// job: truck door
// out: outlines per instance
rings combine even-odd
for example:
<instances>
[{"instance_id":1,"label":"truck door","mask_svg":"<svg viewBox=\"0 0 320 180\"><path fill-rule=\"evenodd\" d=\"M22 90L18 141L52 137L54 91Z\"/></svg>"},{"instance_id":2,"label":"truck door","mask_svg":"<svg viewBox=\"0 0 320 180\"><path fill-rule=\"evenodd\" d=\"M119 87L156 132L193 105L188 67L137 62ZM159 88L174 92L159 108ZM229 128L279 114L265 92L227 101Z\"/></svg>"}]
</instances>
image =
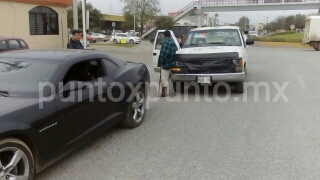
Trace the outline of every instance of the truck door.
<instances>
[{"instance_id":1,"label":"truck door","mask_svg":"<svg viewBox=\"0 0 320 180\"><path fill-rule=\"evenodd\" d=\"M165 40L164 37L164 30L159 30L156 35L155 38L153 52L153 63L154 71L156 72L160 72L160 68L158 67L157 66L160 53L162 45L163 44ZM175 43L177 47L177 50L181 49L180 48L179 43L176 38L173 32L171 30L171 36Z\"/></svg>"}]
</instances>

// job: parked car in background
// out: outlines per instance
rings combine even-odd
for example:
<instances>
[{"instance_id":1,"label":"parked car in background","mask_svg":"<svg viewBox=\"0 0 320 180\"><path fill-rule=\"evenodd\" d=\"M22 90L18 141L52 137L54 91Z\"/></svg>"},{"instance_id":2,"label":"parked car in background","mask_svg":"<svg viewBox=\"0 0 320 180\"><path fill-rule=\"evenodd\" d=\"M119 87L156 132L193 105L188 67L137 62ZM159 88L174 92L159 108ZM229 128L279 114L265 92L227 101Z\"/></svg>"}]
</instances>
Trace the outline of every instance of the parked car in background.
<instances>
[{"instance_id":1,"label":"parked car in background","mask_svg":"<svg viewBox=\"0 0 320 180\"><path fill-rule=\"evenodd\" d=\"M5 52L11 51L22 50L29 49L29 47L28 45L23 39L14 37L0 36L0 53Z\"/></svg>"},{"instance_id":2,"label":"parked car in background","mask_svg":"<svg viewBox=\"0 0 320 180\"><path fill-rule=\"evenodd\" d=\"M86 41L86 47L89 47L90 46L90 42L88 41ZM82 38L80 41L82 45L83 47L84 45L84 40Z\"/></svg>"},{"instance_id":3,"label":"parked car in background","mask_svg":"<svg viewBox=\"0 0 320 180\"><path fill-rule=\"evenodd\" d=\"M89 41L91 43L96 43L97 41L95 37L89 34L86 34L86 38L88 42ZM81 37L83 40L83 35L81 32Z\"/></svg>"},{"instance_id":4,"label":"parked car in background","mask_svg":"<svg viewBox=\"0 0 320 180\"><path fill-rule=\"evenodd\" d=\"M99 33L91 33L90 35L94 37L96 40L96 41L101 42L107 42L107 36Z\"/></svg>"},{"instance_id":5,"label":"parked car in background","mask_svg":"<svg viewBox=\"0 0 320 180\"><path fill-rule=\"evenodd\" d=\"M134 36L131 35L127 33L119 33L117 34L116 34L112 36L111 35L110 41L114 42L115 43L121 43L121 39L125 39L126 44L127 43L134 44L139 44L141 42L141 38Z\"/></svg>"}]
</instances>

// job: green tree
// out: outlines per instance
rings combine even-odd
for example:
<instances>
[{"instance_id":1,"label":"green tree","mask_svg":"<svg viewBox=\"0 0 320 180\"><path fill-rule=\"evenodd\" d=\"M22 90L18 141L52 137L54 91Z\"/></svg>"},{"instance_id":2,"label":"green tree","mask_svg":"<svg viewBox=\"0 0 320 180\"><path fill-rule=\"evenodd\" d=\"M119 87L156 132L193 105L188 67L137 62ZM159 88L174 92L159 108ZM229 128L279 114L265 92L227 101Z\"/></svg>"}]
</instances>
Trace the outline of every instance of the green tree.
<instances>
[{"instance_id":1,"label":"green tree","mask_svg":"<svg viewBox=\"0 0 320 180\"><path fill-rule=\"evenodd\" d=\"M101 26L103 22L103 15L98 9L94 8L92 4L91 3L87 3L86 5L86 9L90 11L89 16L89 27L92 28L97 27L101 27ZM68 28L73 27L73 10L72 8L68 8L67 10L67 14ZM78 21L79 29L82 29L82 5L81 1L78 5Z\"/></svg>"},{"instance_id":2,"label":"green tree","mask_svg":"<svg viewBox=\"0 0 320 180\"><path fill-rule=\"evenodd\" d=\"M124 16L125 21L123 23L122 21L121 30L123 30L125 32L129 30L133 30L134 28L134 18L133 14L129 13L130 12L126 12L125 11ZM137 27L137 21L136 23L136 26L135 26L137 30L138 25Z\"/></svg>"},{"instance_id":3,"label":"green tree","mask_svg":"<svg viewBox=\"0 0 320 180\"><path fill-rule=\"evenodd\" d=\"M290 26L295 24L294 20L295 22L295 16L291 15L286 17L285 18L285 28L283 29L290 30L291 30Z\"/></svg>"},{"instance_id":4,"label":"green tree","mask_svg":"<svg viewBox=\"0 0 320 180\"><path fill-rule=\"evenodd\" d=\"M160 16L155 19L155 24L158 29L170 29L174 26L174 22L172 18L168 16Z\"/></svg>"},{"instance_id":5,"label":"green tree","mask_svg":"<svg viewBox=\"0 0 320 180\"><path fill-rule=\"evenodd\" d=\"M140 26L140 32L142 35L143 30L146 25L148 25L152 24L156 16L160 13L161 9L160 8L160 4L159 0L120 0L125 3L125 5L123 9L124 14L128 13L133 15L134 11L136 15L136 21ZM131 23L133 24L133 20ZM135 7L135 12L134 10Z\"/></svg>"},{"instance_id":6,"label":"green tree","mask_svg":"<svg viewBox=\"0 0 320 180\"><path fill-rule=\"evenodd\" d=\"M248 26L250 23L250 21L248 17L244 16L243 17L242 16L236 24L236 26L239 26L242 31L249 30Z\"/></svg>"},{"instance_id":7,"label":"green tree","mask_svg":"<svg viewBox=\"0 0 320 180\"><path fill-rule=\"evenodd\" d=\"M300 29L301 29L305 28L305 23L306 15L298 14L295 16L294 22L295 28Z\"/></svg>"}]
</instances>

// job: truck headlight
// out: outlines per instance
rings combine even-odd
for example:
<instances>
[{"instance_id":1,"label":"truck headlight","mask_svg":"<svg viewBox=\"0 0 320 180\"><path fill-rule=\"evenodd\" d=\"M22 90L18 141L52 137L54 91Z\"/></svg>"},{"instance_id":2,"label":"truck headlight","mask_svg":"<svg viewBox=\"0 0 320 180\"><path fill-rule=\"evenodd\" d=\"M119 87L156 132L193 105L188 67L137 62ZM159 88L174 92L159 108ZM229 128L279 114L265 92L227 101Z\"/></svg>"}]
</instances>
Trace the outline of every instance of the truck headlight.
<instances>
[{"instance_id":1,"label":"truck headlight","mask_svg":"<svg viewBox=\"0 0 320 180\"><path fill-rule=\"evenodd\" d=\"M235 70L238 72L242 72L243 68L242 58L238 58L240 59L236 59L232 60L234 65L235 65Z\"/></svg>"}]
</instances>

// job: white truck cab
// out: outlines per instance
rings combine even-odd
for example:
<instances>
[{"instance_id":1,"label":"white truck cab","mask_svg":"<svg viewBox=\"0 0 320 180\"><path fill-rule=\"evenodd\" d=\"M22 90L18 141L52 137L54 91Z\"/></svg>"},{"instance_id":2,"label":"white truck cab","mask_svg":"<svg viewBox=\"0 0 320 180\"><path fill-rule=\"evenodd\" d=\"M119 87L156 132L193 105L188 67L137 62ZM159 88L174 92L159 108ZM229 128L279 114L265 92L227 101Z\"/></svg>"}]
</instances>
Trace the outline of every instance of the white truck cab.
<instances>
[{"instance_id":1,"label":"white truck cab","mask_svg":"<svg viewBox=\"0 0 320 180\"><path fill-rule=\"evenodd\" d=\"M320 31L319 33L320 25L320 16L308 16L305 21L305 27L304 36L303 40L301 44L305 45L306 44L313 47L315 50L320 51Z\"/></svg>"},{"instance_id":2,"label":"white truck cab","mask_svg":"<svg viewBox=\"0 0 320 180\"><path fill-rule=\"evenodd\" d=\"M178 52L177 50L171 71L170 79L173 83L173 87L177 93L177 82L196 82L200 84L209 84L222 81L225 82L231 82L235 83L235 91L242 94L244 90L243 83L245 80L247 73L248 49L247 45L255 44L252 38L248 38L246 43L239 27L229 26L221 26L219 27L209 27L192 29L188 34L182 48L180 48L179 43L171 30L172 37L177 45ZM164 40L163 34L164 30L158 30L154 43L153 56L153 64L155 72L159 72L159 68L157 66L158 59L162 44Z\"/></svg>"}]
</instances>

